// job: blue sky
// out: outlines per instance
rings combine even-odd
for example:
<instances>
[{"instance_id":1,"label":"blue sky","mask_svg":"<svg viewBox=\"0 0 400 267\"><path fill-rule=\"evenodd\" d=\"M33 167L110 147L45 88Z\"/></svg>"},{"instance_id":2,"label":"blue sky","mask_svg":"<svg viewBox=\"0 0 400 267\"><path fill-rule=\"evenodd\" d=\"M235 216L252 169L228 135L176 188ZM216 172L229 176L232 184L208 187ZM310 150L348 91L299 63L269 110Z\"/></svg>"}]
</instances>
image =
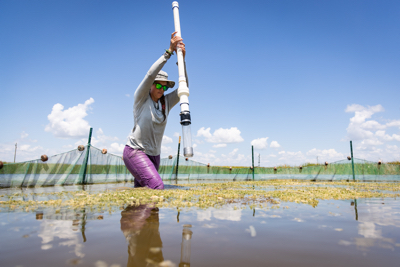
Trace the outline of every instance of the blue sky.
<instances>
[{"instance_id":1,"label":"blue sky","mask_svg":"<svg viewBox=\"0 0 400 267\"><path fill-rule=\"evenodd\" d=\"M256 157L260 154L262 167L285 164L296 165L306 162L333 161L345 158L349 153L349 140L353 140L355 157L371 160L400 161L400 1L289 1L179 1L182 34L187 50L187 69L189 77L190 104L195 155L194 160L217 165L247 166L251 165L251 143L255 148ZM18 142L17 161L36 159L43 154L52 155L74 149L80 144L86 144L89 126L94 128L93 145L119 155L133 126L133 93L149 68L168 46L170 35L174 30L171 1L13 1L5 0L0 2L0 77L1 105L0 161L13 161L14 145ZM176 153L178 136L181 132L179 121L179 108L175 107L170 114L162 148L162 157ZM178 71L175 56L163 68L173 80L177 81Z\"/></svg>"}]
</instances>

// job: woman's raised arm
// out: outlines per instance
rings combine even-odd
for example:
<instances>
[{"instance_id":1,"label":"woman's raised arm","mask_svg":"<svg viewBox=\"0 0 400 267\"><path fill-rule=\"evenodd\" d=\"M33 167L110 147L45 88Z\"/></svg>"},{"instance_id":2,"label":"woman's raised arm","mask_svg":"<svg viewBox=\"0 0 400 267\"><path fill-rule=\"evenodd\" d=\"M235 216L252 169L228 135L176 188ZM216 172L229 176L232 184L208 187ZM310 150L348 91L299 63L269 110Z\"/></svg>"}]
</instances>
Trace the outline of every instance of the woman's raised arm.
<instances>
[{"instance_id":1,"label":"woman's raised arm","mask_svg":"<svg viewBox=\"0 0 400 267\"><path fill-rule=\"evenodd\" d=\"M171 34L171 37L169 51L167 51L152 65L142 81L137 88L134 95L135 100L134 101L135 105L139 104L145 100L154 81L156 76L163 67L171 55L178 45L181 46L180 42L183 41L181 37L174 35L177 33L175 32Z\"/></svg>"}]
</instances>

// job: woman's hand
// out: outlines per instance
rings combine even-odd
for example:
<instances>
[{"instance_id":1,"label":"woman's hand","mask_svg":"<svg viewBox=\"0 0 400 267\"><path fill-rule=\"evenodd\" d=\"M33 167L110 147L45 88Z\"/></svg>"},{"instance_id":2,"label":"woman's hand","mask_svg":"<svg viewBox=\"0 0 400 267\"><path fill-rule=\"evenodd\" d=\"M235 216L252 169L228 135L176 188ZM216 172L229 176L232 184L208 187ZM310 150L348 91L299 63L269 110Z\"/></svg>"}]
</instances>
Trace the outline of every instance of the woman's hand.
<instances>
[{"instance_id":1,"label":"woman's hand","mask_svg":"<svg viewBox=\"0 0 400 267\"><path fill-rule=\"evenodd\" d=\"M177 45L180 49L181 48L183 54L183 58L185 59L186 49L185 48L185 44L182 42L181 42Z\"/></svg>"},{"instance_id":2,"label":"woman's hand","mask_svg":"<svg viewBox=\"0 0 400 267\"><path fill-rule=\"evenodd\" d=\"M186 52L185 48L185 44L181 41L183 40L181 37L177 36L176 35L177 32L173 32L171 35L171 39L170 44L169 51L173 52L175 51L176 53L178 47L182 49L183 57L185 57Z\"/></svg>"}]
</instances>

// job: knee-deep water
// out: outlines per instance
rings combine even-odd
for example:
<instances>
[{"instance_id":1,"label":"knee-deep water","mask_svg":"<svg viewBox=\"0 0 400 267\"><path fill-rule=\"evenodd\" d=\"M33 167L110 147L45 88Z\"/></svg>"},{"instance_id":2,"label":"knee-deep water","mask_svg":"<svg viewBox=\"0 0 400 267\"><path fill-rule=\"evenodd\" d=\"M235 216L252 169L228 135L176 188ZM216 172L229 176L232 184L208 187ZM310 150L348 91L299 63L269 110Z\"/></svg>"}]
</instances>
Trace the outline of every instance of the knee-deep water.
<instances>
[{"instance_id":1,"label":"knee-deep water","mask_svg":"<svg viewBox=\"0 0 400 267\"><path fill-rule=\"evenodd\" d=\"M189 185L185 187L168 185L164 191L156 191L140 189L129 189L132 185L128 184L12 189L0 189L0 245L1 249L0 266L93 266L97 267L138 266L378 266L398 266L400 258L400 203L398 196L400 188L398 184L368 183L318 183L270 181L266 182L251 182Z\"/></svg>"}]
</instances>

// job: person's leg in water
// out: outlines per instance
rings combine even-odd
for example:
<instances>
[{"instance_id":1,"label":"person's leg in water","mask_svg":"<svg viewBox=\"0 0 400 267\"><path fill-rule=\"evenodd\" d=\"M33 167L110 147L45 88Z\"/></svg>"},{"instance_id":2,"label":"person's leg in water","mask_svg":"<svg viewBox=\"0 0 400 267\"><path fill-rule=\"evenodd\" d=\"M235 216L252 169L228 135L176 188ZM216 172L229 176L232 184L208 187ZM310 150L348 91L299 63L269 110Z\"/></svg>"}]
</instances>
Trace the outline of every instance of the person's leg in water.
<instances>
[{"instance_id":1,"label":"person's leg in water","mask_svg":"<svg viewBox=\"0 0 400 267\"><path fill-rule=\"evenodd\" d=\"M164 185L162 180L158 172L160 161L160 156L150 156L146 155L143 151L132 148L126 145L123 154L123 159L126 166L131 173L135 178L135 187L148 187L154 189L164 189Z\"/></svg>"}]
</instances>

